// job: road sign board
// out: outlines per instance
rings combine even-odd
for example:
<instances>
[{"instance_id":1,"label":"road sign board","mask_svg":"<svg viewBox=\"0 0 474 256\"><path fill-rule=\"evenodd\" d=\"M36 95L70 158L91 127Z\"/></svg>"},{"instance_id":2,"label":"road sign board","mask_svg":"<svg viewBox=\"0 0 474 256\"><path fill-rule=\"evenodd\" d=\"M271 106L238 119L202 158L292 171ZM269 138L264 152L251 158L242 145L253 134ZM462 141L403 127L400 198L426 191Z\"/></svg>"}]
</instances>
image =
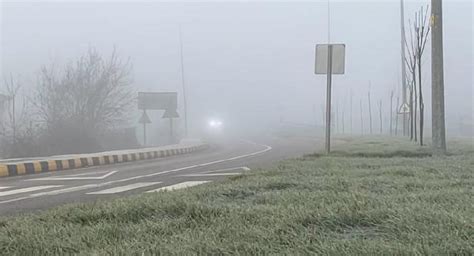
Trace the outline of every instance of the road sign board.
<instances>
[{"instance_id":1,"label":"road sign board","mask_svg":"<svg viewBox=\"0 0 474 256\"><path fill-rule=\"evenodd\" d=\"M163 118L179 118L179 115L175 109L169 109L165 111L162 117Z\"/></svg>"},{"instance_id":2,"label":"road sign board","mask_svg":"<svg viewBox=\"0 0 474 256\"><path fill-rule=\"evenodd\" d=\"M147 124L151 123L151 121L149 117L145 111L144 111L142 115L139 120L139 123L143 124Z\"/></svg>"},{"instance_id":3,"label":"road sign board","mask_svg":"<svg viewBox=\"0 0 474 256\"><path fill-rule=\"evenodd\" d=\"M410 113L410 108L408 104L407 103L403 103L400 107L399 110L399 114L406 114Z\"/></svg>"},{"instance_id":4,"label":"road sign board","mask_svg":"<svg viewBox=\"0 0 474 256\"><path fill-rule=\"evenodd\" d=\"M332 44L332 74L344 74L345 70L345 44ZM322 74L326 75L328 70L328 44L317 44L316 47L315 70L315 74Z\"/></svg>"},{"instance_id":5,"label":"road sign board","mask_svg":"<svg viewBox=\"0 0 474 256\"><path fill-rule=\"evenodd\" d=\"M177 109L177 92L138 92L138 109L162 110L173 109Z\"/></svg>"}]
</instances>

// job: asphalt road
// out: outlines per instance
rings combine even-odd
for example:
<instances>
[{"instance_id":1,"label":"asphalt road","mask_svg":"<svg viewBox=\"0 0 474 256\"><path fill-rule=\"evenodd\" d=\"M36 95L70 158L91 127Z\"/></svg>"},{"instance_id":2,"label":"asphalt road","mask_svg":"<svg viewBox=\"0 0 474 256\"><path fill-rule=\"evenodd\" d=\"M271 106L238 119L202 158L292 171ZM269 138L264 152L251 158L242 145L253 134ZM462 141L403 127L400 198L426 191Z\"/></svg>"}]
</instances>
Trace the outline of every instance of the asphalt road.
<instances>
[{"instance_id":1,"label":"asphalt road","mask_svg":"<svg viewBox=\"0 0 474 256\"><path fill-rule=\"evenodd\" d=\"M245 172L250 172L254 169L271 165L281 160L309 153L320 147L321 141L315 139L295 137L291 138L274 138L251 140L229 140L211 145L209 149L195 153L157 159L121 164L65 171L4 178L0 179L0 215L15 215L34 212L69 203L86 202L93 202L99 200L104 200L136 194L164 190L181 189L187 187L222 179Z\"/></svg>"}]
</instances>

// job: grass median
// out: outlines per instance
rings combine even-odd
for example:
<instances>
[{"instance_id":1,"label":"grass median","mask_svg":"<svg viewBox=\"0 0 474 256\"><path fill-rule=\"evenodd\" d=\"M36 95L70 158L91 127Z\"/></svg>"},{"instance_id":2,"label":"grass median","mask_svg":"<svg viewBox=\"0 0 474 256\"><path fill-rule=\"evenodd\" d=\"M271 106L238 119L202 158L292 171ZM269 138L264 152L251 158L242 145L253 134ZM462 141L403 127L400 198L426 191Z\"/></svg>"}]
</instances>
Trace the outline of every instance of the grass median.
<instances>
[{"instance_id":1,"label":"grass median","mask_svg":"<svg viewBox=\"0 0 474 256\"><path fill-rule=\"evenodd\" d=\"M314 154L278 163L273 168L258 170L223 181L179 191L142 195L91 204L77 204L60 207L37 214L0 219L0 255L51 255L58 254L109 255L266 255L270 254L293 255L321 254L328 255L384 255L389 254L424 255L472 255L474 251L474 208L472 203L474 183L474 151L472 141L454 141L450 143L450 155L443 157L432 157L429 148L420 148L402 139L376 138L344 139L330 156Z\"/></svg>"}]
</instances>

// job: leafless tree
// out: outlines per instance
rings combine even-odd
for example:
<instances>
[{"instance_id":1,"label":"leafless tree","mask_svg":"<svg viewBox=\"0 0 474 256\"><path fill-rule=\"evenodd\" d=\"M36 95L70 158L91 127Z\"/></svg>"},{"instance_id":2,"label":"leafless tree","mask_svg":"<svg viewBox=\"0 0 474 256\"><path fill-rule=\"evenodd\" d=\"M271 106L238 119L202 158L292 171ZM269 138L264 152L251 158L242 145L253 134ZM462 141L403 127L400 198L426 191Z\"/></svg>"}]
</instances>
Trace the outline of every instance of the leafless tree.
<instances>
[{"instance_id":1,"label":"leafless tree","mask_svg":"<svg viewBox=\"0 0 474 256\"><path fill-rule=\"evenodd\" d=\"M5 77L4 81L6 92L5 102L7 106L7 111L8 119L7 123L1 123L5 127L1 130L4 132L4 137L8 133L10 133L11 138L13 145L16 141L16 135L18 127L17 126L17 99L18 93L21 87L20 83L14 81L12 73L9 79Z\"/></svg>"},{"instance_id":2,"label":"leafless tree","mask_svg":"<svg viewBox=\"0 0 474 256\"><path fill-rule=\"evenodd\" d=\"M125 120L133 105L135 98L135 94L131 87L131 81L130 77L131 67L129 60L123 60L119 57L114 49L110 57L104 58L94 49L90 49L87 53L61 70L57 70L54 66L42 68L35 102L41 119L46 123L48 132L54 134L55 138L64 138L63 146L67 143L68 139L77 142L83 141L96 142L98 133L115 126ZM81 150L80 147L69 147L57 148L62 151Z\"/></svg>"},{"instance_id":3,"label":"leafless tree","mask_svg":"<svg viewBox=\"0 0 474 256\"><path fill-rule=\"evenodd\" d=\"M421 70L422 68L422 58L426 45L430 30L430 26L428 24L428 17L429 7L424 8L422 7L415 14L415 19L413 23L409 21L410 32L410 36L405 38L410 38L410 46L407 41L405 41L408 56L405 57L405 62L412 77L410 89L411 107L411 120L412 132L411 137L412 139L414 134L414 140L417 141L417 123L418 119L417 115L419 106L420 116L419 115L420 140L420 145L423 145L424 119L424 102L423 98Z\"/></svg>"},{"instance_id":4,"label":"leafless tree","mask_svg":"<svg viewBox=\"0 0 474 256\"><path fill-rule=\"evenodd\" d=\"M4 154L9 157L21 157L33 155L36 148L34 147L36 134L33 131L31 110L28 97L21 92L22 87L18 80L13 79L13 75L10 75L9 79L5 79L4 83L5 87L5 94L3 97L3 102L2 107L6 108L5 114L6 118L0 124L0 143Z\"/></svg>"},{"instance_id":5,"label":"leafless tree","mask_svg":"<svg viewBox=\"0 0 474 256\"><path fill-rule=\"evenodd\" d=\"M410 121L410 140L414 140L417 141L417 126L416 122L417 118L417 106L416 77L416 72L417 60L415 44L413 30L411 25L413 24L409 20L409 26L410 30L409 31L410 35L405 37L405 42L407 51L407 55L405 57L405 63L407 67L407 71L410 72L411 77L408 82L409 95ZM410 45L408 45L407 38L410 38Z\"/></svg>"},{"instance_id":6,"label":"leafless tree","mask_svg":"<svg viewBox=\"0 0 474 256\"><path fill-rule=\"evenodd\" d=\"M420 120L420 145L423 146L423 140L424 118L424 104L422 86L422 58L426 45L430 30L430 26L427 24L428 20L428 16L429 7L427 6L425 12L423 6L415 15L414 29L416 38L415 47L415 53L418 72L418 86L419 98Z\"/></svg>"}]
</instances>

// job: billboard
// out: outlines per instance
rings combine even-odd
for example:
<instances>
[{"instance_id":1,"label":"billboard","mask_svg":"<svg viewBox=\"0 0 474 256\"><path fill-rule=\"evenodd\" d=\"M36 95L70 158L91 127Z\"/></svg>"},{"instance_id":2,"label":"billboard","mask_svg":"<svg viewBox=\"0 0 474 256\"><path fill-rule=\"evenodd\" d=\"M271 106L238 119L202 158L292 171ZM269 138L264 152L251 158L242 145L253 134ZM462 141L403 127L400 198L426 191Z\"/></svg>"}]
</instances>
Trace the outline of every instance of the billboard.
<instances>
[{"instance_id":1,"label":"billboard","mask_svg":"<svg viewBox=\"0 0 474 256\"><path fill-rule=\"evenodd\" d=\"M177 110L177 92L138 92L138 109L145 110Z\"/></svg>"}]
</instances>

